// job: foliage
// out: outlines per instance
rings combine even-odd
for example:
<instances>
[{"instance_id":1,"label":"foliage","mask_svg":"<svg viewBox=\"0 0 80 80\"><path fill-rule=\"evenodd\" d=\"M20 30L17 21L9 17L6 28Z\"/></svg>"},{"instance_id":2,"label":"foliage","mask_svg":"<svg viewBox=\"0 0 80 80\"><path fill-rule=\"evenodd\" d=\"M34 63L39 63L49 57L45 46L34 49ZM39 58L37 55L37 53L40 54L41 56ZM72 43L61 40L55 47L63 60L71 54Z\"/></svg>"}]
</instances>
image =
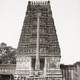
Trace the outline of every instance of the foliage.
<instances>
[{"instance_id":1,"label":"foliage","mask_svg":"<svg viewBox=\"0 0 80 80\"><path fill-rule=\"evenodd\" d=\"M8 46L3 46L5 47L0 47L0 64L16 64L16 49L13 48Z\"/></svg>"}]
</instances>

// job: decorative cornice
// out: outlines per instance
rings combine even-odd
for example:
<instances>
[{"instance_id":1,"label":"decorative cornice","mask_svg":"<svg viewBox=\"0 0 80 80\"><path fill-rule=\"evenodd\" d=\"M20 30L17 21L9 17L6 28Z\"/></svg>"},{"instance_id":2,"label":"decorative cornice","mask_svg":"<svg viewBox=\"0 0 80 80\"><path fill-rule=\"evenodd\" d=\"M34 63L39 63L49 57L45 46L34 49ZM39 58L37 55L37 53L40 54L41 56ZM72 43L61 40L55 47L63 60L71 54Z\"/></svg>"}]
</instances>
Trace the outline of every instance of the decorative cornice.
<instances>
[{"instance_id":1,"label":"decorative cornice","mask_svg":"<svg viewBox=\"0 0 80 80\"><path fill-rule=\"evenodd\" d=\"M28 4L33 5L49 5L50 3L50 1L29 1Z\"/></svg>"}]
</instances>

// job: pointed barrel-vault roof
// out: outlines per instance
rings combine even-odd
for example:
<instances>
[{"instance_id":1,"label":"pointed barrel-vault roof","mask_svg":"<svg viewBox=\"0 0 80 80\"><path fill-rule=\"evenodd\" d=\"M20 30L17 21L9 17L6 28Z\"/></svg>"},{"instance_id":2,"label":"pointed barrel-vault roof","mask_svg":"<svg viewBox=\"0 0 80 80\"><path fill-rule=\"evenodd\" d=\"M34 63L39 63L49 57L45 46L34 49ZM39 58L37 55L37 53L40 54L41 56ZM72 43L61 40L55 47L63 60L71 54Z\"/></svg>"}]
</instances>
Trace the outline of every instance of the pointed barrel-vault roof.
<instances>
[{"instance_id":1,"label":"pointed barrel-vault roof","mask_svg":"<svg viewBox=\"0 0 80 80\"><path fill-rule=\"evenodd\" d=\"M39 52L40 56L60 56L60 49L58 41L55 27L53 18L52 17L52 13L50 5L50 1L38 2L33 1L29 1L28 4L26 13L23 25L21 34L18 46L18 52L19 50L18 54L22 55L35 56L36 52L36 47L37 31L37 13L40 12L41 14L40 18L39 21L40 19L39 28L39 38L40 36L39 41Z\"/></svg>"}]
</instances>

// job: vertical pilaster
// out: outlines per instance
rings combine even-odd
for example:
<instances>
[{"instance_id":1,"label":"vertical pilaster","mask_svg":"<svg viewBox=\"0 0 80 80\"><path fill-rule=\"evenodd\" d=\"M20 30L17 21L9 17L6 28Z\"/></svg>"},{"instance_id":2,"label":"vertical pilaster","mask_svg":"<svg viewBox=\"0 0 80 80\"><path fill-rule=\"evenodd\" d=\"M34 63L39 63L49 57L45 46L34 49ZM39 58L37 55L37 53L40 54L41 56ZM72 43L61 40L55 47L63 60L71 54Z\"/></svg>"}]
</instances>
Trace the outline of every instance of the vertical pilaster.
<instances>
[{"instance_id":1,"label":"vertical pilaster","mask_svg":"<svg viewBox=\"0 0 80 80\"><path fill-rule=\"evenodd\" d=\"M40 70L40 66L39 55L39 29L40 23L39 25L40 20L39 20L41 13L37 13L37 35L36 48L36 59L35 70Z\"/></svg>"},{"instance_id":2,"label":"vertical pilaster","mask_svg":"<svg viewBox=\"0 0 80 80\"><path fill-rule=\"evenodd\" d=\"M46 77L47 67L47 60L45 56L45 60L44 71L44 77Z\"/></svg>"}]
</instances>

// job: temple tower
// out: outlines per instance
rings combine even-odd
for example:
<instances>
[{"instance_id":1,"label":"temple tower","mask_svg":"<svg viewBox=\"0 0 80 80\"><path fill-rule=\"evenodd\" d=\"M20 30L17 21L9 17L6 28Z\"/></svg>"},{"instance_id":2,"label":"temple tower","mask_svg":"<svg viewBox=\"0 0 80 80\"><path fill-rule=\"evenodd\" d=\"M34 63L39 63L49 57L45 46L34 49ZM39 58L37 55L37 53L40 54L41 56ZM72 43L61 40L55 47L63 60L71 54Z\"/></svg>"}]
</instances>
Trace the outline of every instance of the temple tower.
<instances>
[{"instance_id":1,"label":"temple tower","mask_svg":"<svg viewBox=\"0 0 80 80\"><path fill-rule=\"evenodd\" d=\"M23 25L21 34L18 46L17 59L16 58L17 63L16 66L16 70L15 74L17 78L17 79L36 80L62 80L62 77L60 67L60 57L61 59L60 49L57 36L55 27L53 18L52 17L52 13L50 5L50 1L37 2L33 1L29 1L28 4L26 13Z\"/></svg>"}]
</instances>

